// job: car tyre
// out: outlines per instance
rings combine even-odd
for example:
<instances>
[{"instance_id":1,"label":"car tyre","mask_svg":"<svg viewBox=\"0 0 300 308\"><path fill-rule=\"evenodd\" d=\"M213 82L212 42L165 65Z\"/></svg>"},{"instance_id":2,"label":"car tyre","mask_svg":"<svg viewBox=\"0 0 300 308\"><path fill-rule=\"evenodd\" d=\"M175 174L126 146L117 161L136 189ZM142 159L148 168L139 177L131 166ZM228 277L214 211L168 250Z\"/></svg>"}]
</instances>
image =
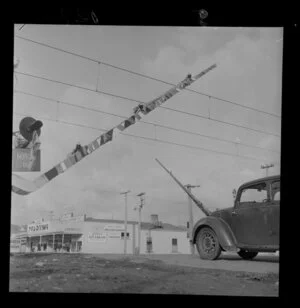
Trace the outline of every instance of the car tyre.
<instances>
[{"instance_id":1,"label":"car tyre","mask_svg":"<svg viewBox=\"0 0 300 308\"><path fill-rule=\"evenodd\" d=\"M208 227L203 227L198 233L196 239L196 243L197 249L201 259L213 260L217 259L220 255L221 253L221 249L218 238L214 231L212 229Z\"/></svg>"},{"instance_id":2,"label":"car tyre","mask_svg":"<svg viewBox=\"0 0 300 308\"><path fill-rule=\"evenodd\" d=\"M258 253L258 252L249 251L245 250L240 250L238 253L238 254L242 259L246 260L250 260L256 257Z\"/></svg>"}]
</instances>

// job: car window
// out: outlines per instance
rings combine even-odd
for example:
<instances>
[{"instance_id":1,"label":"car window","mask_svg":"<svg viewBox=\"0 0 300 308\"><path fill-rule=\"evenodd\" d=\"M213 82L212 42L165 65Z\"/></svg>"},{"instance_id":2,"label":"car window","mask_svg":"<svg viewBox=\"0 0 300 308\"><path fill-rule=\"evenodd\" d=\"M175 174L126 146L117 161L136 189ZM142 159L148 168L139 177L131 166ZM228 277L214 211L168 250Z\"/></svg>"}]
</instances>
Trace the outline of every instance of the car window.
<instances>
[{"instance_id":1,"label":"car window","mask_svg":"<svg viewBox=\"0 0 300 308\"><path fill-rule=\"evenodd\" d=\"M263 202L267 201L267 194L266 183L260 183L243 189L241 193L240 199L240 203L252 202L255 203L259 202Z\"/></svg>"},{"instance_id":2,"label":"car window","mask_svg":"<svg viewBox=\"0 0 300 308\"><path fill-rule=\"evenodd\" d=\"M280 191L277 191L274 195L274 196L273 200L276 201L280 201Z\"/></svg>"},{"instance_id":3,"label":"car window","mask_svg":"<svg viewBox=\"0 0 300 308\"><path fill-rule=\"evenodd\" d=\"M275 201L280 201L280 181L274 181L271 185L271 192L272 200Z\"/></svg>"}]
</instances>

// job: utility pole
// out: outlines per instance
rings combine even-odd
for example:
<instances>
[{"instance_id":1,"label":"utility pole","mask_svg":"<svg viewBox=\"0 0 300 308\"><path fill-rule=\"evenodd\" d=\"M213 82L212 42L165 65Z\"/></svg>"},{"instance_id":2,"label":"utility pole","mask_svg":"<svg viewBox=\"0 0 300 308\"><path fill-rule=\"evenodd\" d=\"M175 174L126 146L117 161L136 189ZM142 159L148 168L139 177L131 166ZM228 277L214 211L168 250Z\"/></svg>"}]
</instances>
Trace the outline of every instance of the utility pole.
<instances>
[{"instance_id":1,"label":"utility pole","mask_svg":"<svg viewBox=\"0 0 300 308\"><path fill-rule=\"evenodd\" d=\"M266 169L266 176L268 176L268 169L275 166L273 165L275 164L268 164L270 165L266 164L265 165L261 165L261 169Z\"/></svg>"},{"instance_id":2,"label":"utility pole","mask_svg":"<svg viewBox=\"0 0 300 308\"><path fill-rule=\"evenodd\" d=\"M141 240L141 211L144 205L145 199L144 194L145 196L145 192L143 192L139 194L136 196L140 197L140 204L136 207L133 209L136 210L138 209L139 213L139 217L138 230L138 254L140 254L140 250L141 244L140 246Z\"/></svg>"},{"instance_id":3,"label":"utility pole","mask_svg":"<svg viewBox=\"0 0 300 308\"><path fill-rule=\"evenodd\" d=\"M52 210L48 212L49 214L49 220L52 221L53 221L54 215L54 211Z\"/></svg>"},{"instance_id":4,"label":"utility pole","mask_svg":"<svg viewBox=\"0 0 300 308\"><path fill-rule=\"evenodd\" d=\"M189 232L190 250L192 255L196 254L195 253L194 244L193 246L192 240L193 222L193 216L192 205L192 201L190 197L188 195L188 199L189 215ZM194 185L188 184L184 186L189 190L190 193L192 188L200 187L200 185Z\"/></svg>"},{"instance_id":5,"label":"utility pole","mask_svg":"<svg viewBox=\"0 0 300 308\"><path fill-rule=\"evenodd\" d=\"M129 190L128 190L125 192L120 193L120 194L125 196L125 217L124 221L125 227L124 234L125 232L124 237L124 253L126 256L127 250L127 194L131 191Z\"/></svg>"}]
</instances>

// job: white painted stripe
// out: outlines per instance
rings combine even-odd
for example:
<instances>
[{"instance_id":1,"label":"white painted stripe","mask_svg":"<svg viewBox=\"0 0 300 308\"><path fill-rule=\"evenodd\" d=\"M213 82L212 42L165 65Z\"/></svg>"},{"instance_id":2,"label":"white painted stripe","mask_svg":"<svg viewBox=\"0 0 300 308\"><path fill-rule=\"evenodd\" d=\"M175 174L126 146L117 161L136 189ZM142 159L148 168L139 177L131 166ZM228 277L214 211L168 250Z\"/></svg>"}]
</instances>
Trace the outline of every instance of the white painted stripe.
<instances>
[{"instance_id":1,"label":"white painted stripe","mask_svg":"<svg viewBox=\"0 0 300 308\"><path fill-rule=\"evenodd\" d=\"M64 172L67 168L65 164L63 163L65 162L61 162L61 166Z\"/></svg>"},{"instance_id":2,"label":"white painted stripe","mask_svg":"<svg viewBox=\"0 0 300 308\"><path fill-rule=\"evenodd\" d=\"M17 188L30 193L31 192L35 191L37 188L37 187L34 182L32 182L19 176L15 174L12 174L12 185L16 187Z\"/></svg>"},{"instance_id":3,"label":"white painted stripe","mask_svg":"<svg viewBox=\"0 0 300 308\"><path fill-rule=\"evenodd\" d=\"M151 101L147 104L142 104L142 106L146 107L150 111L143 110L140 112L144 115L147 114L156 108L156 107L172 97L174 95L190 85L194 81L202 76L212 69L216 67L216 64L215 64L203 71L199 74L189 80L185 79L172 89L161 95L156 99ZM12 191L18 193L19 188L19 194L24 195L24 191L29 193L34 191L46 184L48 180L44 174L32 181L27 180L19 176L12 174ZM62 163L54 167L60 166L64 171L68 169L72 166L76 164L72 155ZM91 142L91 148L94 150L101 146L101 136L106 139L106 135L102 134L102 135L92 142L98 143L98 147L94 147ZM124 121L118 126L122 129L113 129L113 136L116 136L122 130ZM141 119L135 118L135 122ZM133 110L138 110L136 106ZM166 100L166 95L168 97ZM142 118L140 114L138 115ZM69 162L71 164L68 166Z\"/></svg>"},{"instance_id":4,"label":"white painted stripe","mask_svg":"<svg viewBox=\"0 0 300 308\"><path fill-rule=\"evenodd\" d=\"M121 134L121 132L118 128L114 128L113 131L113 139L117 137Z\"/></svg>"},{"instance_id":5,"label":"white painted stripe","mask_svg":"<svg viewBox=\"0 0 300 308\"><path fill-rule=\"evenodd\" d=\"M36 185L36 189L39 188L40 188L45 185L48 181L48 180L45 176L44 174L42 175L35 180L34 183Z\"/></svg>"}]
</instances>

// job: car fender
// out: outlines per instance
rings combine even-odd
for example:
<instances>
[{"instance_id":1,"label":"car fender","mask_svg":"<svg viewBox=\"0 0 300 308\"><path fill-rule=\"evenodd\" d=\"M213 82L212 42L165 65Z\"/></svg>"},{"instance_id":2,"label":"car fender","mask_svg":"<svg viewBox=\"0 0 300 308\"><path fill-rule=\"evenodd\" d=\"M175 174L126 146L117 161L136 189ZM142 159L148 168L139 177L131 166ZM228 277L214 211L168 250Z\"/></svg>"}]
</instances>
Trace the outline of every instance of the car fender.
<instances>
[{"instance_id":1,"label":"car fender","mask_svg":"<svg viewBox=\"0 0 300 308\"><path fill-rule=\"evenodd\" d=\"M236 239L229 225L222 219L217 217L209 216L201 219L196 223L193 229L192 236L192 240L193 244L195 244L197 235L201 228L207 226L213 229L217 236L221 247L226 251L238 251L239 249L238 250Z\"/></svg>"}]
</instances>

